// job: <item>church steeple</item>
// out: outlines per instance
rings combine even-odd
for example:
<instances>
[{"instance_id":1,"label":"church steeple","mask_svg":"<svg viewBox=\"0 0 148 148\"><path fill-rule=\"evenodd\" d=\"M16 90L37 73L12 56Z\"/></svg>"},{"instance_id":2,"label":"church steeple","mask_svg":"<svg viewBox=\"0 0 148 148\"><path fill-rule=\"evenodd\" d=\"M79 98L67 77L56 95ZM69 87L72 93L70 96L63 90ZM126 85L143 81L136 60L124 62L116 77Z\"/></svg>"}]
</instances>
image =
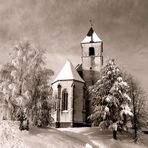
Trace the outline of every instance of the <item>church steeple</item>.
<instances>
[{"instance_id":1,"label":"church steeple","mask_svg":"<svg viewBox=\"0 0 148 148\"><path fill-rule=\"evenodd\" d=\"M95 32L92 26L91 27L88 32L86 36L82 41L81 44L88 43L97 43L102 42L102 41Z\"/></svg>"},{"instance_id":2,"label":"church steeple","mask_svg":"<svg viewBox=\"0 0 148 148\"><path fill-rule=\"evenodd\" d=\"M82 61L83 77L87 84L90 85L94 84L99 78L101 68L103 64L103 42L98 36L95 32L92 26L92 24L86 36L82 41L81 43L82 51Z\"/></svg>"}]
</instances>

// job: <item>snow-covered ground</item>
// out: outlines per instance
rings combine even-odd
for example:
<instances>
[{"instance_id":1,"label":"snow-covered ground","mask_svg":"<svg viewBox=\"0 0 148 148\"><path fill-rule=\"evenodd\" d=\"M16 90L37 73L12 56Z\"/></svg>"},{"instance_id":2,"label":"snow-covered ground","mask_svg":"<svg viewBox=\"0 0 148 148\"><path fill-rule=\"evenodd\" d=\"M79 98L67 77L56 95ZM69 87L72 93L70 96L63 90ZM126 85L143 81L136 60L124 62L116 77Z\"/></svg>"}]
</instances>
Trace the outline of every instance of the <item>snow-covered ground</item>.
<instances>
[{"instance_id":1,"label":"snow-covered ground","mask_svg":"<svg viewBox=\"0 0 148 148\"><path fill-rule=\"evenodd\" d=\"M92 128L86 127L82 128L59 128L58 130L62 131L68 135L71 136L76 137L82 139L86 139L87 136L87 141L84 142L87 142L88 140L89 144L93 145L93 147L102 148L147 148L148 146L148 135L142 134L142 139L144 143L136 144L133 143L132 135L130 134L122 133L118 133L117 136L118 140L114 140L112 137L112 132L110 131L100 131L99 128L95 127Z\"/></svg>"},{"instance_id":2,"label":"snow-covered ground","mask_svg":"<svg viewBox=\"0 0 148 148\"><path fill-rule=\"evenodd\" d=\"M147 145L141 144L133 144L131 137L124 134L118 134L118 140L116 141L112 139L112 135L111 132L107 131L105 132L101 131L97 128L91 128L87 127L83 128L61 128L57 129L53 128L45 128L47 129L35 128L36 127L31 128L29 132L25 131L22 131L22 132L18 130L18 122L4 121L0 123L0 148L144 148L148 147L148 146L147 140L148 142L148 135L143 136L145 141L144 141Z\"/></svg>"},{"instance_id":3,"label":"snow-covered ground","mask_svg":"<svg viewBox=\"0 0 148 148\"><path fill-rule=\"evenodd\" d=\"M18 128L18 124L17 122L7 121L1 121L0 124L0 148L30 148L26 145L25 145L20 136L21 134ZM24 131L24 134L28 134L28 132Z\"/></svg>"}]
</instances>

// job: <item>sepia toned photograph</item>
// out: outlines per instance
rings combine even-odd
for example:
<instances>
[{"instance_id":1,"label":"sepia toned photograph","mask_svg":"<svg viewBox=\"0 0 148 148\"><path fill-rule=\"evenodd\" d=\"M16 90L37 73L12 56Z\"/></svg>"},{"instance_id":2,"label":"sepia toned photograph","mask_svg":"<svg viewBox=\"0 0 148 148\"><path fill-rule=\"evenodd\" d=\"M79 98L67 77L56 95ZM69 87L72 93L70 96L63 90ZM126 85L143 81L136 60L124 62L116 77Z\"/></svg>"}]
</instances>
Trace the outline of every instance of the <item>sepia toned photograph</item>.
<instances>
[{"instance_id":1,"label":"sepia toned photograph","mask_svg":"<svg viewBox=\"0 0 148 148\"><path fill-rule=\"evenodd\" d=\"M148 148L148 0L0 0L0 148Z\"/></svg>"}]
</instances>

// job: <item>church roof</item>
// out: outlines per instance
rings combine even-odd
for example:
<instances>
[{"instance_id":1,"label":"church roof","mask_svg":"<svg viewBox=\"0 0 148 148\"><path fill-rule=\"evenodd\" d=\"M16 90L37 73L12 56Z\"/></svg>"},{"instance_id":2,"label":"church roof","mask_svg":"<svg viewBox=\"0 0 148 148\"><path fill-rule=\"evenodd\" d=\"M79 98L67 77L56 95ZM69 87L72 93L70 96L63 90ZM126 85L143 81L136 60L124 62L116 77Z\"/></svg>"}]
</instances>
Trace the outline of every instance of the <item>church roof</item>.
<instances>
[{"instance_id":1,"label":"church roof","mask_svg":"<svg viewBox=\"0 0 148 148\"><path fill-rule=\"evenodd\" d=\"M82 41L81 43L90 43L93 42L91 43L96 42L102 42L102 41L95 32L93 28L91 27L86 36Z\"/></svg>"},{"instance_id":2,"label":"church roof","mask_svg":"<svg viewBox=\"0 0 148 148\"><path fill-rule=\"evenodd\" d=\"M75 69L77 70L75 71L82 71L82 64L78 64Z\"/></svg>"},{"instance_id":3,"label":"church roof","mask_svg":"<svg viewBox=\"0 0 148 148\"><path fill-rule=\"evenodd\" d=\"M58 81L69 80L75 80L81 82L85 83L84 82L84 81L79 75L75 68L69 60L68 60L65 64L60 72L56 78L53 82L54 83Z\"/></svg>"}]
</instances>

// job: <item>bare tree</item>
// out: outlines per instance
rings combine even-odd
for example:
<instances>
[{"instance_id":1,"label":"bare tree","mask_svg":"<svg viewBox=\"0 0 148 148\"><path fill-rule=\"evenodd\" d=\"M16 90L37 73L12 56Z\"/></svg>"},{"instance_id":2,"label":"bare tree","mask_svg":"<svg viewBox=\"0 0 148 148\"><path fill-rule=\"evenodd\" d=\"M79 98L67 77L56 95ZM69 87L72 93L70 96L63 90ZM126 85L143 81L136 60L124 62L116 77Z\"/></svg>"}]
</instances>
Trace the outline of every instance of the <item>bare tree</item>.
<instances>
[{"instance_id":1,"label":"bare tree","mask_svg":"<svg viewBox=\"0 0 148 148\"><path fill-rule=\"evenodd\" d=\"M138 131L141 131L143 127L146 127L147 126L148 116L148 104L147 97L145 93L142 88L141 88L139 83L136 81L132 75L125 73L124 72L124 77L128 83L130 87L129 88L129 93L130 97L132 100L132 111L134 115L133 121L132 124L133 122L134 134L134 141L137 142L139 138L140 135L137 133L141 133Z\"/></svg>"}]
</instances>

